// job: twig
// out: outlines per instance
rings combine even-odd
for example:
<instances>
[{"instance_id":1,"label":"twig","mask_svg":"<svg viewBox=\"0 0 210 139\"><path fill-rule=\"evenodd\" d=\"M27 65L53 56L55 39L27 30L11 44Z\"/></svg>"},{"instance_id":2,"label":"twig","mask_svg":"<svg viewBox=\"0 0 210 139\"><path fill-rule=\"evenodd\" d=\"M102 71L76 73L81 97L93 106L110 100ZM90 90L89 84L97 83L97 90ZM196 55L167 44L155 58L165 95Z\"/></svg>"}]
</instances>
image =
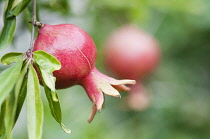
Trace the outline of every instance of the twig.
<instances>
[{"instance_id":1,"label":"twig","mask_svg":"<svg viewBox=\"0 0 210 139\"><path fill-rule=\"evenodd\" d=\"M33 0L33 14L31 22L32 22L32 28L31 39L29 53L30 51L29 57L32 58L32 51L34 44L35 29L35 25L34 24L36 20L36 0Z\"/></svg>"},{"instance_id":2,"label":"twig","mask_svg":"<svg viewBox=\"0 0 210 139\"><path fill-rule=\"evenodd\" d=\"M33 9L32 20L29 21L29 23L32 23L32 29L31 38L30 47L28 51L27 50L26 55L30 58L32 58L32 51L34 46L35 36L35 26L41 27L44 25L42 23L37 21L36 18L36 0L33 0Z\"/></svg>"}]
</instances>

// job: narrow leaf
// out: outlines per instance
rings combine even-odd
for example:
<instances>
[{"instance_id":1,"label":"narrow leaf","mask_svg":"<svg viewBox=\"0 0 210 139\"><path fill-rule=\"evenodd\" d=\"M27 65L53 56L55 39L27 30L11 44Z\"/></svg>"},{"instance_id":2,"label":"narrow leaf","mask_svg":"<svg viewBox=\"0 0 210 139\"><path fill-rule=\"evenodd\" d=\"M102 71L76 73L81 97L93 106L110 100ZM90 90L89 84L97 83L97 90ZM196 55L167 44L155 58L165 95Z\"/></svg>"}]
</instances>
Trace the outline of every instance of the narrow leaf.
<instances>
[{"instance_id":1,"label":"narrow leaf","mask_svg":"<svg viewBox=\"0 0 210 139\"><path fill-rule=\"evenodd\" d=\"M29 139L41 139L42 134L43 118L43 107L40 95L39 81L35 70L32 65L29 65L29 69L27 87L27 121L28 133Z\"/></svg>"},{"instance_id":2,"label":"narrow leaf","mask_svg":"<svg viewBox=\"0 0 210 139\"><path fill-rule=\"evenodd\" d=\"M0 125L0 139L5 139L6 138L5 127L4 121L6 110L6 102L5 102L1 105L0 114L0 122L1 120Z\"/></svg>"},{"instance_id":3,"label":"narrow leaf","mask_svg":"<svg viewBox=\"0 0 210 139\"><path fill-rule=\"evenodd\" d=\"M7 3L5 4L4 19L4 24L0 37L0 51L1 51L7 48L11 42L13 38L16 27L16 16L20 14L26 7L30 2L32 0L7 0Z\"/></svg>"},{"instance_id":4,"label":"narrow leaf","mask_svg":"<svg viewBox=\"0 0 210 139\"><path fill-rule=\"evenodd\" d=\"M59 61L53 56L41 50L39 50L34 52L33 53L33 57L35 61L41 68L45 70L49 73L51 73L55 70L59 70L61 67L61 65Z\"/></svg>"},{"instance_id":5,"label":"narrow leaf","mask_svg":"<svg viewBox=\"0 0 210 139\"><path fill-rule=\"evenodd\" d=\"M14 92L15 91L11 92L9 96L7 97L6 102L6 110L4 122L5 122L5 128L7 139L11 139L11 135L12 129L14 125L14 120L16 108L17 101L17 97Z\"/></svg>"},{"instance_id":6,"label":"narrow leaf","mask_svg":"<svg viewBox=\"0 0 210 139\"><path fill-rule=\"evenodd\" d=\"M25 77L27 77L27 72L28 64L27 62L24 66L24 68L22 70L18 80L15 86L15 93L17 101L16 105L15 103L16 107L15 116L14 120L14 124L15 124L19 116L20 112L22 108L22 106L24 102L26 96L27 88L27 80L29 80Z\"/></svg>"},{"instance_id":7,"label":"narrow leaf","mask_svg":"<svg viewBox=\"0 0 210 139\"><path fill-rule=\"evenodd\" d=\"M21 69L23 61L20 61L2 72L1 71L0 78L0 105L2 104L5 99L9 94L12 90L18 78L18 77L20 74Z\"/></svg>"},{"instance_id":8,"label":"narrow leaf","mask_svg":"<svg viewBox=\"0 0 210 139\"><path fill-rule=\"evenodd\" d=\"M52 115L58 123L61 123L62 119L62 114L61 110L60 103L59 101L53 101L52 94L51 96L51 91L44 83L44 88L46 96L47 97L51 112Z\"/></svg>"},{"instance_id":9,"label":"narrow leaf","mask_svg":"<svg viewBox=\"0 0 210 139\"><path fill-rule=\"evenodd\" d=\"M16 16L20 14L26 7L31 1L32 0L22 0L21 2L17 2L21 0L15 0L15 2L13 4L12 9L11 7L12 13L15 17Z\"/></svg>"},{"instance_id":10,"label":"narrow leaf","mask_svg":"<svg viewBox=\"0 0 210 139\"><path fill-rule=\"evenodd\" d=\"M4 8L4 22L5 20L6 15L7 16L9 9L10 11L15 0L7 0Z\"/></svg>"},{"instance_id":11,"label":"narrow leaf","mask_svg":"<svg viewBox=\"0 0 210 139\"><path fill-rule=\"evenodd\" d=\"M7 48L11 42L13 38L16 27L16 19L15 17L11 17L11 18L5 20L5 21L0 37L0 51L1 51Z\"/></svg>"},{"instance_id":12,"label":"narrow leaf","mask_svg":"<svg viewBox=\"0 0 210 139\"><path fill-rule=\"evenodd\" d=\"M23 15L24 20L24 23L27 27L30 33L32 32L32 28L31 24L28 24L29 20L31 20L32 14L31 15L32 10L27 7L26 8L24 11L24 17ZM38 19L38 21L39 21L39 20Z\"/></svg>"},{"instance_id":13,"label":"narrow leaf","mask_svg":"<svg viewBox=\"0 0 210 139\"><path fill-rule=\"evenodd\" d=\"M15 52L11 52L6 54L1 58L0 62L4 65L8 65L12 63L17 62L21 60L22 60L22 59L24 55L23 53Z\"/></svg>"},{"instance_id":14,"label":"narrow leaf","mask_svg":"<svg viewBox=\"0 0 210 139\"><path fill-rule=\"evenodd\" d=\"M62 121L62 113L60 105L59 98L58 101L54 101L52 95L51 96L51 91L44 83L44 88L46 96L48 100L49 105L51 112L52 115L55 119L61 126L63 130L67 133L71 133L71 130L66 128L63 124ZM55 93L55 94L58 99L58 96L56 92Z\"/></svg>"},{"instance_id":15,"label":"narrow leaf","mask_svg":"<svg viewBox=\"0 0 210 139\"><path fill-rule=\"evenodd\" d=\"M22 103L17 101L19 100L19 94L21 91L23 86L22 85L24 79L28 64L27 63L25 64L24 65L18 80L14 88L13 87L13 91L10 93L5 102L6 102L6 109L4 121L5 125L6 137L7 139L11 139L12 135L11 136L12 130L16 122L17 109L18 103ZM18 114L19 116L19 113Z\"/></svg>"},{"instance_id":16,"label":"narrow leaf","mask_svg":"<svg viewBox=\"0 0 210 139\"><path fill-rule=\"evenodd\" d=\"M9 9L12 9L16 7L22 0L14 0L14 1L11 8Z\"/></svg>"},{"instance_id":17,"label":"narrow leaf","mask_svg":"<svg viewBox=\"0 0 210 139\"><path fill-rule=\"evenodd\" d=\"M20 89L18 99L17 107L16 111L15 122L16 122L19 116L21 110L26 96L27 90L27 80L29 80L25 77L27 76L25 75Z\"/></svg>"},{"instance_id":18,"label":"narrow leaf","mask_svg":"<svg viewBox=\"0 0 210 139\"><path fill-rule=\"evenodd\" d=\"M41 76L43 84L44 83L48 88L49 86L50 91L51 89L51 94L54 101L58 101L58 99L56 93L55 84L56 78L51 74L53 73L49 73L44 70L36 63L35 64L35 65Z\"/></svg>"},{"instance_id":19,"label":"narrow leaf","mask_svg":"<svg viewBox=\"0 0 210 139\"><path fill-rule=\"evenodd\" d=\"M54 92L55 92L55 77L53 77L52 73L49 73L44 70L41 68L40 69L43 80L48 87Z\"/></svg>"},{"instance_id":20,"label":"narrow leaf","mask_svg":"<svg viewBox=\"0 0 210 139\"><path fill-rule=\"evenodd\" d=\"M45 93L48 100L49 105L50 109L52 115L66 133L71 133L71 130L66 128L62 122L62 113L59 100L56 90L54 89L55 85L55 77L50 73L48 73L44 70L36 63L35 62L36 67L39 72L41 76L43 86L44 86ZM52 85L53 87L51 90Z\"/></svg>"}]
</instances>

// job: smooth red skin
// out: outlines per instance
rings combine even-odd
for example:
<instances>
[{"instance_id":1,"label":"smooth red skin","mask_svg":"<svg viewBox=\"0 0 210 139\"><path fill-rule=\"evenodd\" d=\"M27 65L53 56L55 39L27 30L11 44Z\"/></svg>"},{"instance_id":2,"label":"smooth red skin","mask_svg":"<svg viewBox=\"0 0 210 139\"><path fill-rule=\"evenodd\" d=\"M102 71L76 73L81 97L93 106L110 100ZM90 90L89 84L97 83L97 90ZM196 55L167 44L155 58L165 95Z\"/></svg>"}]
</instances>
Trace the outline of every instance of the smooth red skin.
<instances>
[{"instance_id":1,"label":"smooth red skin","mask_svg":"<svg viewBox=\"0 0 210 139\"><path fill-rule=\"evenodd\" d=\"M106 66L110 71L116 75L121 78L126 78L138 80L138 79L143 77L153 71L157 65L159 61L160 55L160 51L158 45L158 44L154 38L148 34L142 31L136 27L131 25L127 25L120 28L111 34L105 44L105 62Z\"/></svg>"},{"instance_id":2,"label":"smooth red skin","mask_svg":"<svg viewBox=\"0 0 210 139\"><path fill-rule=\"evenodd\" d=\"M62 66L60 70L54 71L53 74L56 78L56 89L61 89L69 87L76 84L80 84L81 79L82 79L90 73L93 67L95 67L96 52L96 48L94 43L92 39L85 31L78 27L72 24L68 24L50 25L45 24L40 30L35 42L33 51L42 50L56 57L60 62Z\"/></svg>"}]
</instances>

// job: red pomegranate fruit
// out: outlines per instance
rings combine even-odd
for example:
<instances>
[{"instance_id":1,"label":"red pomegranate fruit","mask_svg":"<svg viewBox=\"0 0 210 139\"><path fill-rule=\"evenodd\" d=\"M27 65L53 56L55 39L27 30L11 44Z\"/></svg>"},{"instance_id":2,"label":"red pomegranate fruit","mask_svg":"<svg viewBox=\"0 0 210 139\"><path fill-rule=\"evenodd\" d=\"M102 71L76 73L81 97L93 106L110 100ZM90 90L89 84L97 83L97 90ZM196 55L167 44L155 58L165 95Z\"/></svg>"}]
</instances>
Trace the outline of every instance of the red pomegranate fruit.
<instances>
[{"instance_id":1,"label":"red pomegranate fruit","mask_svg":"<svg viewBox=\"0 0 210 139\"><path fill-rule=\"evenodd\" d=\"M92 39L85 31L78 27L72 24L68 24L50 25L44 24L44 26L39 29L38 35L35 41L34 47L33 51L42 50L52 55L57 58L60 62L62 66L60 70L54 71L53 74L56 78L56 89L62 89L76 85L81 85L85 89L88 96L93 103L92 112L88 120L90 122L92 121L95 115L97 110L100 111L104 102L104 98L103 93L116 97L120 97L118 90L128 90L130 89L123 84L135 84L135 80L117 80L113 78L107 76L98 71L95 66L96 54L96 47Z\"/></svg>"},{"instance_id":2,"label":"red pomegranate fruit","mask_svg":"<svg viewBox=\"0 0 210 139\"><path fill-rule=\"evenodd\" d=\"M140 80L155 69L158 64L160 57L160 50L157 41L149 34L141 30L135 25L129 24L130 25L125 25L116 30L110 35L105 43L104 50L105 64L108 70L112 72L115 75L120 78L128 78L136 80L139 80L136 85L132 86L129 94L127 100L128 105L133 109L137 110L147 106L148 104L149 95L146 92L146 91L141 84Z\"/></svg>"}]
</instances>

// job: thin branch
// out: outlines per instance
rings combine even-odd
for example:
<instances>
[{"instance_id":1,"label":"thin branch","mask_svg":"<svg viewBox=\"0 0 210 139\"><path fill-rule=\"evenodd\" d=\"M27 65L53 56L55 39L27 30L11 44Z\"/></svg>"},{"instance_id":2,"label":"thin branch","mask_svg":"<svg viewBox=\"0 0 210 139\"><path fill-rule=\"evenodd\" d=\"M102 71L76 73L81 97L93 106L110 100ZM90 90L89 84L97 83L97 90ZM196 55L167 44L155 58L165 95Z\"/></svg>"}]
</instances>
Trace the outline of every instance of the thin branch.
<instances>
[{"instance_id":1,"label":"thin branch","mask_svg":"<svg viewBox=\"0 0 210 139\"><path fill-rule=\"evenodd\" d=\"M33 0L33 14L31 22L32 22L32 31L31 36L30 49L30 59L32 56L32 51L34 44L35 29L35 24L34 24L36 21L36 0Z\"/></svg>"},{"instance_id":2,"label":"thin branch","mask_svg":"<svg viewBox=\"0 0 210 139\"><path fill-rule=\"evenodd\" d=\"M33 0L33 7L32 20L28 22L31 23L32 23L32 29L31 38L30 47L28 51L26 53L29 58L32 58L32 51L34 46L35 36L35 26L41 27L44 25L42 23L37 21L36 16L36 0Z\"/></svg>"}]
</instances>

